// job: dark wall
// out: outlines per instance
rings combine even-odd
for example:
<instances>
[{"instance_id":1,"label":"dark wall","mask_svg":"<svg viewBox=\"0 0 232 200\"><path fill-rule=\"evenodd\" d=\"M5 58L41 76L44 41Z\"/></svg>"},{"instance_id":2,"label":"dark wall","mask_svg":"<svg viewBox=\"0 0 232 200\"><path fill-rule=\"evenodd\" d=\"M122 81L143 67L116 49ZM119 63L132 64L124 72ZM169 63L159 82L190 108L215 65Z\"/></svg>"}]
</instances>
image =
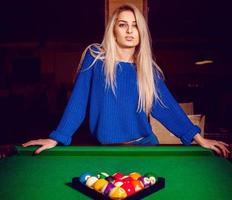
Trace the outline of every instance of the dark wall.
<instances>
[{"instance_id":1,"label":"dark wall","mask_svg":"<svg viewBox=\"0 0 232 200\"><path fill-rule=\"evenodd\" d=\"M206 114L207 127L207 131L220 131L220 129L231 129L231 119L230 112L232 109L232 63L231 58L232 30L231 25L232 14L230 10L232 3L229 1L222 1L198 0L192 1L176 0L172 1L168 0L148 0L149 11L148 15L150 29L157 60L166 75L167 82L172 91L179 102L192 101L194 102L196 112ZM212 60L213 64L195 65L195 61Z\"/></svg>"},{"instance_id":2,"label":"dark wall","mask_svg":"<svg viewBox=\"0 0 232 200\"><path fill-rule=\"evenodd\" d=\"M34 0L35 1L25 0L18 1L16 0L12 0L8 1L2 1L0 8L0 22L1 26L0 35L0 42L19 42L38 41L42 43L48 41L62 41L83 42L87 43L101 40L104 32L104 0L92 1L78 1L74 0L64 1L65 0L56 1L52 0L48 1Z\"/></svg>"},{"instance_id":3,"label":"dark wall","mask_svg":"<svg viewBox=\"0 0 232 200\"><path fill-rule=\"evenodd\" d=\"M101 42L104 32L104 0L92 1L63 0L57 1L21 0L1 1L0 12L0 116L1 125L0 129L1 143L23 142L28 139L42 137L47 137L48 133L57 126L66 104L72 88L72 81L76 67L82 52L87 45L94 42ZM232 101L231 33L230 22L232 18L230 10L232 4L228 1L193 0L189 1L179 0L148 0L148 22L152 35L154 53L158 63L163 70L169 87L173 94L179 102L193 101L197 113L206 114L206 132L232 131L231 121ZM96 142L90 136L85 134L88 130L88 123L86 120L75 137L81 144L87 141ZM194 63L203 59L213 59L213 64L198 66Z\"/></svg>"}]
</instances>

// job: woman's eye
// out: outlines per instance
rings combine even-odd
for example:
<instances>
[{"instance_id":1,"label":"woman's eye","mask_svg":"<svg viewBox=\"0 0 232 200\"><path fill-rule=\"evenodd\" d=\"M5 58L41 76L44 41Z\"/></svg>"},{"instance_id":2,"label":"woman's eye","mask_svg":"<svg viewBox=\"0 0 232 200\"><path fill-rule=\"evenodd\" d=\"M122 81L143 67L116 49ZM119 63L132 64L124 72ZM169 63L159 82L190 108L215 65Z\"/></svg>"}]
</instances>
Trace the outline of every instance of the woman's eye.
<instances>
[{"instance_id":1,"label":"woman's eye","mask_svg":"<svg viewBox=\"0 0 232 200\"><path fill-rule=\"evenodd\" d=\"M126 27L126 24L119 24L119 27Z\"/></svg>"}]
</instances>

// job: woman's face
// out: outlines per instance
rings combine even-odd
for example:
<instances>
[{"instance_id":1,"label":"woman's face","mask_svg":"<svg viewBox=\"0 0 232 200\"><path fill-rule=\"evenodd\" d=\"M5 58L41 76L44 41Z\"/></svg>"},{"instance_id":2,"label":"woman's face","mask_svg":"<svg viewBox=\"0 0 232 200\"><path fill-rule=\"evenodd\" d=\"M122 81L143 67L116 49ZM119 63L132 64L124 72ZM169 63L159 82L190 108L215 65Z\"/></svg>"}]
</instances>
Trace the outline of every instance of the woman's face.
<instances>
[{"instance_id":1,"label":"woman's face","mask_svg":"<svg viewBox=\"0 0 232 200\"><path fill-rule=\"evenodd\" d=\"M117 44L122 48L135 48L139 43L139 34L135 17L132 11L123 11L119 14L114 27L114 33L116 40Z\"/></svg>"}]
</instances>

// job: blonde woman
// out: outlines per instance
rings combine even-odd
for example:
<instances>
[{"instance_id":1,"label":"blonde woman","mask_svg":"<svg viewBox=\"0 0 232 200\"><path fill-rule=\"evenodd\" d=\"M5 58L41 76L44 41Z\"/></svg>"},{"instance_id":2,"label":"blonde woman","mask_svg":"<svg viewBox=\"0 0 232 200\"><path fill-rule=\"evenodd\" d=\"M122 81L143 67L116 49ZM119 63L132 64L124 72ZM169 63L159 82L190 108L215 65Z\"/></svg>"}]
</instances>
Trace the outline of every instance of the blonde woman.
<instances>
[{"instance_id":1,"label":"blonde woman","mask_svg":"<svg viewBox=\"0 0 232 200\"><path fill-rule=\"evenodd\" d=\"M47 139L32 140L22 145L25 147L32 145L41 145L35 152L37 154L46 149L56 146L58 142L68 145L71 143L72 136L79 127L85 117L87 108L90 110L89 122L92 135L102 144L158 144L158 141L149 123L148 117L150 114L158 120L174 134L181 139L184 144L189 144L194 140L201 146L215 150L219 154L223 154L226 158L229 154L228 145L220 141L204 139L200 134L200 129L191 122L170 93L163 80L162 72L152 58L151 44L149 32L147 25L143 16L135 6L127 4L118 8L113 14L105 31L104 39L101 44L93 44L87 47L82 56L78 70L78 74L76 80L73 91L63 116L56 130L51 133Z\"/></svg>"}]
</instances>

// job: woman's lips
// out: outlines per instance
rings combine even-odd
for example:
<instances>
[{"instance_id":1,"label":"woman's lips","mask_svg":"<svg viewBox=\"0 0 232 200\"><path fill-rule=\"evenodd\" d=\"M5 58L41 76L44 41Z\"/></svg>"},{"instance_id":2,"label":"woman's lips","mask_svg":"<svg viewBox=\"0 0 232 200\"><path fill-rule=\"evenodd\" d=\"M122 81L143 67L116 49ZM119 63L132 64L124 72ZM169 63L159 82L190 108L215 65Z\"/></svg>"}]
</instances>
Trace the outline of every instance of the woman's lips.
<instances>
[{"instance_id":1,"label":"woman's lips","mask_svg":"<svg viewBox=\"0 0 232 200\"><path fill-rule=\"evenodd\" d=\"M131 36L127 36L124 38L128 41L131 41L135 38Z\"/></svg>"}]
</instances>

